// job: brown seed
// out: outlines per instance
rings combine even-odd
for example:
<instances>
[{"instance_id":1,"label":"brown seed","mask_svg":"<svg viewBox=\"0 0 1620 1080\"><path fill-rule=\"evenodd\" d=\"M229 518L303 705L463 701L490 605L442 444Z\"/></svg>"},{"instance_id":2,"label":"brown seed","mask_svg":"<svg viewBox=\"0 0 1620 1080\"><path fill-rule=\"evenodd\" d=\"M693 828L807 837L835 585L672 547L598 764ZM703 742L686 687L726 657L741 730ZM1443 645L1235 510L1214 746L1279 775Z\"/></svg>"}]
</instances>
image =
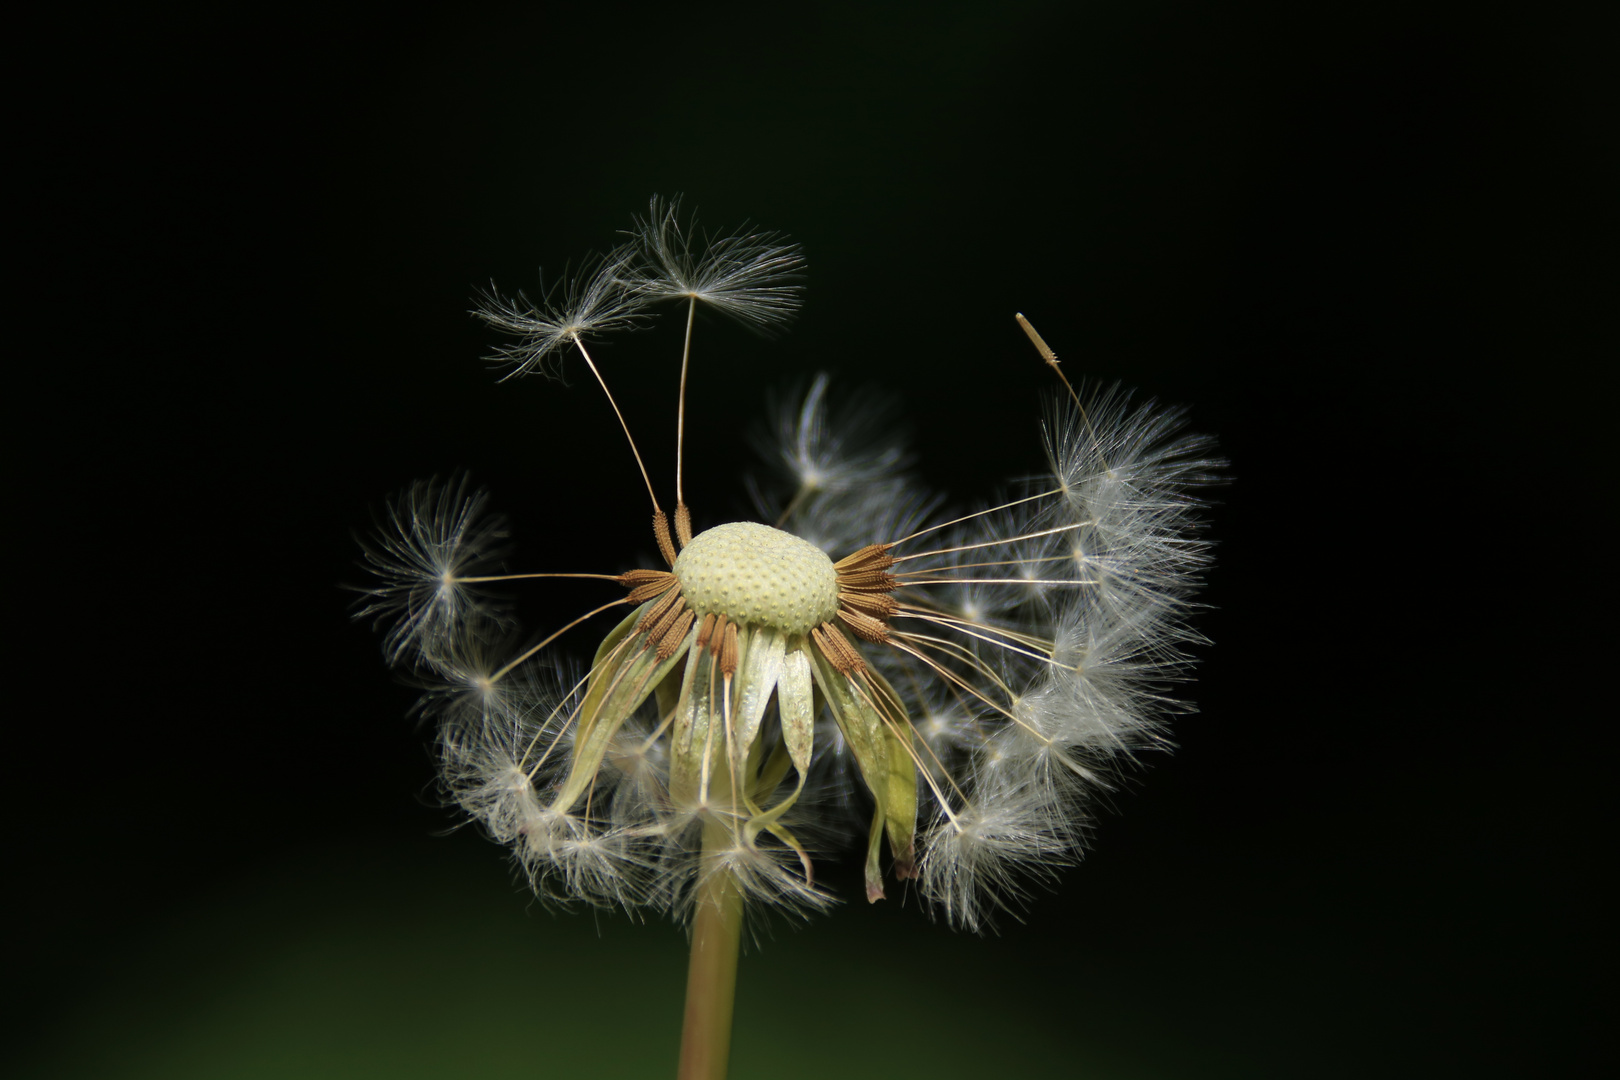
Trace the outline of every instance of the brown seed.
<instances>
[{"instance_id":1,"label":"brown seed","mask_svg":"<svg viewBox=\"0 0 1620 1080\"><path fill-rule=\"evenodd\" d=\"M848 676L864 670L864 661L840 631L830 623L824 623L810 631L812 640L827 661L840 673Z\"/></svg>"},{"instance_id":2,"label":"brown seed","mask_svg":"<svg viewBox=\"0 0 1620 1080\"><path fill-rule=\"evenodd\" d=\"M686 610L684 602L677 591L673 594L676 598L675 602L656 619L647 629L648 641L654 641L658 639L675 623L682 611Z\"/></svg>"},{"instance_id":3,"label":"brown seed","mask_svg":"<svg viewBox=\"0 0 1620 1080\"><path fill-rule=\"evenodd\" d=\"M641 631L656 623L676 604L682 601L682 596L678 590L670 590L663 595L642 617L637 623L636 630Z\"/></svg>"},{"instance_id":4,"label":"brown seed","mask_svg":"<svg viewBox=\"0 0 1620 1080\"><path fill-rule=\"evenodd\" d=\"M889 639L888 626L883 622L857 611L841 609L838 614L839 618L863 639L877 643L886 643Z\"/></svg>"},{"instance_id":5,"label":"brown seed","mask_svg":"<svg viewBox=\"0 0 1620 1080\"><path fill-rule=\"evenodd\" d=\"M695 619L695 613L688 609L683 609L674 622L657 641L656 654L660 660L666 660L676 652L689 631Z\"/></svg>"},{"instance_id":6,"label":"brown seed","mask_svg":"<svg viewBox=\"0 0 1620 1080\"><path fill-rule=\"evenodd\" d=\"M856 589L866 591L893 591L898 585L897 579L879 569L865 569L854 571L840 571L837 578L840 591Z\"/></svg>"},{"instance_id":7,"label":"brown seed","mask_svg":"<svg viewBox=\"0 0 1620 1080\"><path fill-rule=\"evenodd\" d=\"M632 603L640 604L661 595L678 582L674 575L666 571L635 569L618 576L620 583L631 589L628 599Z\"/></svg>"},{"instance_id":8,"label":"brown seed","mask_svg":"<svg viewBox=\"0 0 1620 1080\"><path fill-rule=\"evenodd\" d=\"M669 523L666 513L659 509L654 512L653 523L654 533L661 553L669 565L673 566L676 560L676 551L671 536Z\"/></svg>"},{"instance_id":9,"label":"brown seed","mask_svg":"<svg viewBox=\"0 0 1620 1080\"><path fill-rule=\"evenodd\" d=\"M839 603L841 607L847 607L885 622L899 610L899 602L886 593L874 592L839 592Z\"/></svg>"},{"instance_id":10,"label":"brown seed","mask_svg":"<svg viewBox=\"0 0 1620 1080\"><path fill-rule=\"evenodd\" d=\"M836 563L835 568L838 572L875 569L880 570L890 568L896 562L888 553L891 544L873 544L860 549Z\"/></svg>"},{"instance_id":11,"label":"brown seed","mask_svg":"<svg viewBox=\"0 0 1620 1080\"><path fill-rule=\"evenodd\" d=\"M723 676L733 676L739 667L740 653L735 623L728 623L725 628L725 632L723 644L719 654L719 665Z\"/></svg>"}]
</instances>

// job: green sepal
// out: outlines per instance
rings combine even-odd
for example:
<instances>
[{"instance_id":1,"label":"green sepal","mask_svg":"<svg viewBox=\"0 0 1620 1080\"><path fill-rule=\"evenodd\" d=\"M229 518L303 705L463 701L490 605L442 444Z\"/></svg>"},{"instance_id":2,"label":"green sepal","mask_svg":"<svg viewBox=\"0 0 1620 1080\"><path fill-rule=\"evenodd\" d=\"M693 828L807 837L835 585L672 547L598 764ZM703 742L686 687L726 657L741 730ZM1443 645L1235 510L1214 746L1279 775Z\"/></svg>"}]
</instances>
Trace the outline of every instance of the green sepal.
<instances>
[{"instance_id":1,"label":"green sepal","mask_svg":"<svg viewBox=\"0 0 1620 1080\"><path fill-rule=\"evenodd\" d=\"M885 826L895 863L895 876L902 880L915 877L915 837L918 801L914 732L902 700L889 683L877 672L869 668L866 673L878 696L885 700L884 707L890 722L883 725L888 745L888 801L886 809Z\"/></svg>"},{"instance_id":2,"label":"green sepal","mask_svg":"<svg viewBox=\"0 0 1620 1080\"><path fill-rule=\"evenodd\" d=\"M750 806L757 809L767 797L778 789L792 765L792 760L785 746L778 742L772 751L769 758L764 761L749 783L747 796Z\"/></svg>"},{"instance_id":3,"label":"green sepal","mask_svg":"<svg viewBox=\"0 0 1620 1080\"><path fill-rule=\"evenodd\" d=\"M762 830L768 832L799 856L807 882L813 881L813 867L807 851L781 820L803 794L814 750L814 721L818 703L805 637L787 639L776 687L782 738L750 787L758 799L764 799L778 788L790 767L796 771L797 779L794 790L769 809L761 811L754 800L749 803L754 815L747 824L747 837L751 843Z\"/></svg>"},{"instance_id":4,"label":"green sepal","mask_svg":"<svg viewBox=\"0 0 1620 1080\"><path fill-rule=\"evenodd\" d=\"M750 760L766 709L783 670L786 635L770 627L757 627L748 632L746 648L742 652L734 683L737 687L737 703L733 715L732 751L735 771L746 776L745 764ZM743 635L739 633L739 645L743 646Z\"/></svg>"},{"instance_id":5,"label":"green sepal","mask_svg":"<svg viewBox=\"0 0 1620 1080\"><path fill-rule=\"evenodd\" d=\"M774 791L784 777L790 764L796 771L798 778L795 790L768 811L758 813L750 823L750 839L763 828L780 835L773 827L802 794L807 778L813 751L815 713L810 664L805 651L803 638L798 638L783 652L776 689L782 738L753 788L761 799Z\"/></svg>"},{"instance_id":6,"label":"green sepal","mask_svg":"<svg viewBox=\"0 0 1620 1080\"><path fill-rule=\"evenodd\" d=\"M634 639L628 637L641 614L653 601L649 601L617 626L598 649L584 699L575 714L577 726L573 743L571 772L552 804L554 810L566 811L574 805L594 781L608 747L621 726L684 657L695 634L693 630L669 658L660 660L643 634Z\"/></svg>"},{"instance_id":7,"label":"green sepal","mask_svg":"<svg viewBox=\"0 0 1620 1080\"><path fill-rule=\"evenodd\" d=\"M834 718L856 758L863 777L874 798L874 814L871 826L865 872L868 899L873 902L884 897L879 852L891 796L890 742L882 720L870 706L850 692L850 681L835 670L818 649L811 649L815 681L829 705ZM912 814L916 810L912 793Z\"/></svg>"},{"instance_id":8,"label":"green sepal","mask_svg":"<svg viewBox=\"0 0 1620 1080\"><path fill-rule=\"evenodd\" d=\"M643 615L658 601L655 599L644 603L634 610L610 631L600 644L593 658L586 696L577 713L580 726L576 731L574 741L576 746L588 738L591 728L596 722L599 712L595 709L611 680L607 678L603 666L608 663L611 655L629 635Z\"/></svg>"},{"instance_id":9,"label":"green sepal","mask_svg":"<svg viewBox=\"0 0 1620 1080\"><path fill-rule=\"evenodd\" d=\"M702 764L701 760L694 760L693 742L696 738L700 748L707 735L709 711L704 702L708 690L700 697L693 692L700 681L706 687L714 667L713 659L707 648L692 648L683 676L670 739L671 754L669 787L671 799L677 808L695 805Z\"/></svg>"},{"instance_id":10,"label":"green sepal","mask_svg":"<svg viewBox=\"0 0 1620 1080\"><path fill-rule=\"evenodd\" d=\"M670 793L676 807L707 804L706 792L700 792L706 760L710 790L730 791L730 765L727 758L725 679L710 648L694 648L683 679L671 743ZM751 642L747 628L738 626L739 674L732 677L730 713L735 724L742 682L739 677L748 663Z\"/></svg>"}]
</instances>

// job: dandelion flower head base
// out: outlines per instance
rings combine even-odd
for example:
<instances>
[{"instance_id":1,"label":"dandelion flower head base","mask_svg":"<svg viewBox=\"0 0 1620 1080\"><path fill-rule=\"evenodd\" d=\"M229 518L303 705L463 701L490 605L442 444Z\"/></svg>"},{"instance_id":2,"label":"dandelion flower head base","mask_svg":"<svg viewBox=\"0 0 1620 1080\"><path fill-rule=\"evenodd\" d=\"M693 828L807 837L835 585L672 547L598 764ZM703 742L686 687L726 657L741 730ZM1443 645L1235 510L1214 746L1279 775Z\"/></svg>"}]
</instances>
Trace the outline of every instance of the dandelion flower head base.
<instances>
[{"instance_id":1,"label":"dandelion flower head base","mask_svg":"<svg viewBox=\"0 0 1620 1080\"><path fill-rule=\"evenodd\" d=\"M1165 743L1163 727L1200 636L1189 622L1209 547L1199 536L1197 490L1218 468L1209 441L1183 433L1181 416L1109 391L1058 400L1045 425L1049 474L975 512L938 519L939 500L904 473L909 456L889 435L861 429L882 411L863 401L852 424L839 421L824 377L783 410L770 460L786 471L780 493L761 487L760 516L777 527L742 520L695 531L679 493L675 530L658 510L654 532L669 569L550 576L599 578L624 588L525 652L503 652L505 612L480 591L495 581L497 525L466 484L417 486L392 510L367 554L377 579L363 613L394 621L387 652L434 685L421 708L437 721L447 796L514 853L542 896L629 908L658 907L686 917L716 880L755 905L806 911L831 900L815 880L813 860L864 825L866 896L883 897L886 877L909 880L955 924L978 929L1077 856L1090 801L1122 760ZM658 302L680 304L686 331L670 380L683 424L694 305L707 304L755 329L778 327L797 305L798 252L770 233L699 240L673 204L658 202L630 238L543 311L492 300L483 317L523 339L501 356L522 371L585 349L584 338L644 319ZM625 608L581 671L570 671L562 650L596 616ZM614 373L591 364L604 392Z\"/></svg>"},{"instance_id":2,"label":"dandelion flower head base","mask_svg":"<svg viewBox=\"0 0 1620 1080\"><path fill-rule=\"evenodd\" d=\"M699 614L723 615L738 622L762 624L790 634L803 634L837 614L837 576L830 558L814 545L789 533L749 521L718 526L693 538L675 560L673 572L689 605Z\"/></svg>"}]
</instances>

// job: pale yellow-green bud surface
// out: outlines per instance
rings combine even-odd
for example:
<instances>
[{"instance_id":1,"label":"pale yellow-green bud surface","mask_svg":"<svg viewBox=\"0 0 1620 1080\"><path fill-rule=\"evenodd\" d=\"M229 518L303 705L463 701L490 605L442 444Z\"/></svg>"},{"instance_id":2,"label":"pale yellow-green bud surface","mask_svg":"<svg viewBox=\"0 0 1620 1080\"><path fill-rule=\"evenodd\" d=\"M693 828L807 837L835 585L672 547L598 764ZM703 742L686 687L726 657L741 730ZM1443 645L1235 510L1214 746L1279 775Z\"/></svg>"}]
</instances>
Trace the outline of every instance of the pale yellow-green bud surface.
<instances>
[{"instance_id":1,"label":"pale yellow-green bud surface","mask_svg":"<svg viewBox=\"0 0 1620 1080\"><path fill-rule=\"evenodd\" d=\"M699 615L723 615L738 623L770 627L786 634L799 635L835 617L838 609L836 572L830 558L814 544L784 531L758 523L736 522L712 528L694 537L681 552L672 568L687 604Z\"/></svg>"}]
</instances>

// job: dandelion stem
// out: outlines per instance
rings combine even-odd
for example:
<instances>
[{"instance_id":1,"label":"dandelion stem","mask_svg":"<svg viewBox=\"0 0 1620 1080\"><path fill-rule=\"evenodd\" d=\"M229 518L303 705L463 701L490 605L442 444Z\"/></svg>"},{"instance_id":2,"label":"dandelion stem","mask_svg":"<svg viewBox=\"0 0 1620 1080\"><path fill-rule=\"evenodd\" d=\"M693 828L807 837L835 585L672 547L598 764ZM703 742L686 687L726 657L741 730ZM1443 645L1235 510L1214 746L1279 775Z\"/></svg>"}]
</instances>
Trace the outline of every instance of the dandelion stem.
<instances>
[{"instance_id":1,"label":"dandelion stem","mask_svg":"<svg viewBox=\"0 0 1620 1080\"><path fill-rule=\"evenodd\" d=\"M527 579L552 578L595 579L622 582L622 575L591 573L549 573L537 572L512 574L460 577L448 577L446 581L457 584L482 583Z\"/></svg>"},{"instance_id":2,"label":"dandelion stem","mask_svg":"<svg viewBox=\"0 0 1620 1080\"><path fill-rule=\"evenodd\" d=\"M655 512L661 511L647 472L626 422L604 379L594 363L581 338L576 333L573 338L573 342L600 385L623 429L650 496Z\"/></svg>"},{"instance_id":3,"label":"dandelion stem","mask_svg":"<svg viewBox=\"0 0 1620 1080\"><path fill-rule=\"evenodd\" d=\"M743 905L741 892L730 872L717 871L707 874L698 889L693 926L678 1080L725 1080L728 1063ZM704 827L704 863L709 864L713 853L734 844L723 823L711 822Z\"/></svg>"},{"instance_id":4,"label":"dandelion stem","mask_svg":"<svg viewBox=\"0 0 1620 1080\"><path fill-rule=\"evenodd\" d=\"M890 542L889 547L898 546L918 537L974 518L983 516L1026 503L1043 499L1059 493L1064 489L1058 487L1022 498L927 527L900 539Z\"/></svg>"},{"instance_id":5,"label":"dandelion stem","mask_svg":"<svg viewBox=\"0 0 1620 1080\"><path fill-rule=\"evenodd\" d=\"M629 603L631 599L627 597L610 602L592 610L575 619L537 644L531 647L490 676L490 682L494 684L569 629L606 610Z\"/></svg>"},{"instance_id":6,"label":"dandelion stem","mask_svg":"<svg viewBox=\"0 0 1620 1080\"><path fill-rule=\"evenodd\" d=\"M790 516L795 512L812 489L805 485L801 485L787 506L774 524L777 529L783 528Z\"/></svg>"},{"instance_id":7,"label":"dandelion stem","mask_svg":"<svg viewBox=\"0 0 1620 1080\"><path fill-rule=\"evenodd\" d=\"M1030 532L1012 537L995 539L977 543L959 545L952 547L916 553L895 558L895 564L921 558L1003 545L1077 529L1093 524L1089 521L1082 521L1043 530Z\"/></svg>"}]
</instances>

